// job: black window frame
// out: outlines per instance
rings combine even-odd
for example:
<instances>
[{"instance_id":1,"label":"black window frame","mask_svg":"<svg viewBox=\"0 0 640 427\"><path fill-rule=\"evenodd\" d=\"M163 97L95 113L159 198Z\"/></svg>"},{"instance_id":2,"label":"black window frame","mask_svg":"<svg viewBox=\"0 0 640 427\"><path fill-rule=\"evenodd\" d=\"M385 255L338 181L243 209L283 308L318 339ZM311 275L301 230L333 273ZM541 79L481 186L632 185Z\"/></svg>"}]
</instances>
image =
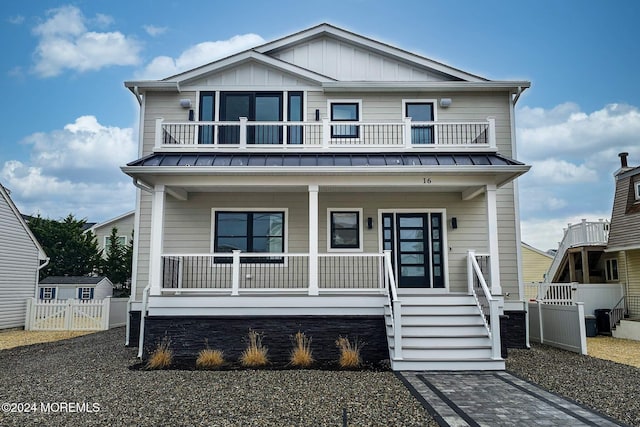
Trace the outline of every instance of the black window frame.
<instances>
[{"instance_id":1,"label":"black window frame","mask_svg":"<svg viewBox=\"0 0 640 427\"><path fill-rule=\"evenodd\" d=\"M215 116L217 100L216 91L201 91L199 95L198 116L198 121L215 121ZM215 126L211 125L198 125L198 144L213 144L215 141ZM205 101L205 99L211 99L211 117L203 117Z\"/></svg>"},{"instance_id":2,"label":"black window frame","mask_svg":"<svg viewBox=\"0 0 640 427\"><path fill-rule=\"evenodd\" d=\"M435 144L435 130L433 125L416 125L412 123L411 128L412 144L421 145L430 145ZM414 118L409 115L409 109L411 106L422 105L430 105L431 115L430 122L435 121L435 102L429 101L404 101L404 117L411 117L413 123Z\"/></svg>"},{"instance_id":3,"label":"black window frame","mask_svg":"<svg viewBox=\"0 0 640 427\"><path fill-rule=\"evenodd\" d=\"M219 115L220 121L226 122L239 120L226 118L228 106L227 105L227 97L238 96L246 96L248 99L248 105L249 111L247 117L248 122L256 121L256 98L269 97L278 98L279 106L277 122L283 122L283 117L284 93L281 91L221 91L219 97ZM270 143L265 145L283 145L282 126L258 125L247 123L247 145L263 145L257 141L259 132L266 130L273 131L277 141L276 143ZM235 126L220 126L218 138L218 143L222 145L227 144L235 144L239 143L239 127Z\"/></svg>"},{"instance_id":4,"label":"black window frame","mask_svg":"<svg viewBox=\"0 0 640 427\"><path fill-rule=\"evenodd\" d=\"M361 244L362 244L360 236L361 225L361 212L356 210L331 210L330 213L330 240L329 244L331 249L361 249ZM334 218L334 214L354 214L356 217L356 223L355 228L341 228L337 229L335 225ZM335 244L335 234L336 230L355 230L356 240L356 244Z\"/></svg>"},{"instance_id":5,"label":"black window frame","mask_svg":"<svg viewBox=\"0 0 640 427\"><path fill-rule=\"evenodd\" d=\"M287 93L287 122L304 122L304 93L301 91L292 91ZM287 145L300 145L304 144L304 126L288 126L287 139ZM295 111L291 108L293 104L292 100L295 96L300 98L300 106L299 111ZM298 115L301 119L292 119L293 115Z\"/></svg>"},{"instance_id":6,"label":"black window frame","mask_svg":"<svg viewBox=\"0 0 640 427\"><path fill-rule=\"evenodd\" d=\"M235 210L231 211L225 210L217 210L214 214L214 223L213 252L218 253L231 252L228 250L221 250L219 244L219 239L227 237L238 237L246 239L246 246L247 250L242 253L255 253L254 248L254 239L259 238L264 238L277 237L281 239L281 244L280 251L275 253L285 253L286 225L286 216L285 211L272 211L268 210L250 211L245 211ZM253 231L254 223L254 216L263 214L276 215L281 215L282 223L281 235L263 235L256 236ZM220 214L225 214L246 215L246 227L245 234L241 236L229 235L221 235L220 231L219 220ZM284 263L284 258L275 256L273 257L240 257L241 263L269 263L280 264ZM232 263L232 257L214 257L214 263L227 264Z\"/></svg>"},{"instance_id":7,"label":"black window frame","mask_svg":"<svg viewBox=\"0 0 640 427\"><path fill-rule=\"evenodd\" d=\"M331 122L358 123L360 122L360 102L354 101L330 101L330 118ZM335 125L331 126L331 138L343 138L356 139L360 137L360 126L356 125L348 125ZM334 114L334 106L355 106L356 119L335 119ZM336 132L340 129L352 129L354 132Z\"/></svg>"},{"instance_id":8,"label":"black window frame","mask_svg":"<svg viewBox=\"0 0 640 427\"><path fill-rule=\"evenodd\" d=\"M619 281L619 269L618 260L615 258L610 258L605 260L605 277L606 281Z\"/></svg>"}]
</instances>

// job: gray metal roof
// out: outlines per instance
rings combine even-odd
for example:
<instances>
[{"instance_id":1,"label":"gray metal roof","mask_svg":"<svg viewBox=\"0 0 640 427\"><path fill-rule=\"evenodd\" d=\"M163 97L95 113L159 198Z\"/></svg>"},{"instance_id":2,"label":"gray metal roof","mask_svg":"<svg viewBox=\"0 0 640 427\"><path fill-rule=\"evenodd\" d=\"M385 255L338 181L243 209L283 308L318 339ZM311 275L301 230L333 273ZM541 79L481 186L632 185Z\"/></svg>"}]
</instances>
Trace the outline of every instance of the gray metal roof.
<instances>
[{"instance_id":1,"label":"gray metal roof","mask_svg":"<svg viewBox=\"0 0 640 427\"><path fill-rule=\"evenodd\" d=\"M49 276L39 281L40 284L50 284L54 285L67 284L97 284L106 278L103 276L92 277L84 276Z\"/></svg>"},{"instance_id":2,"label":"gray metal roof","mask_svg":"<svg viewBox=\"0 0 640 427\"><path fill-rule=\"evenodd\" d=\"M377 167L384 166L394 167L409 166L511 166L524 164L496 153L263 153L241 153L209 152L207 153L158 153L147 156L130 163L126 166L162 166L173 167L177 166L208 167L236 167L240 166L257 167L346 167L353 166L362 167L373 166Z\"/></svg>"}]
</instances>

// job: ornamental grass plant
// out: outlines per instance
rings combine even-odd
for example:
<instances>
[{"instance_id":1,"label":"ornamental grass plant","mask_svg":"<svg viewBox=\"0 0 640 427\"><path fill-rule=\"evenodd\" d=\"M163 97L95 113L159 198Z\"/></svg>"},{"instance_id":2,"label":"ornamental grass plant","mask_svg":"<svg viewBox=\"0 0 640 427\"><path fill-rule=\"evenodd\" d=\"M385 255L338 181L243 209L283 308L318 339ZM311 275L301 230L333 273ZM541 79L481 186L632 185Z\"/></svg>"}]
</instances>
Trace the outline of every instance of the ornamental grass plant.
<instances>
[{"instance_id":1,"label":"ornamental grass plant","mask_svg":"<svg viewBox=\"0 0 640 427\"><path fill-rule=\"evenodd\" d=\"M165 336L155 349L151 354L147 362L146 367L148 369L154 370L165 369L171 365L173 361L173 352L170 347L171 340Z\"/></svg>"},{"instance_id":2,"label":"ornamental grass plant","mask_svg":"<svg viewBox=\"0 0 640 427\"><path fill-rule=\"evenodd\" d=\"M357 339L352 344L347 337L340 336L335 343L340 351L340 356L338 361L340 368L355 368L359 367L362 363L360 352L361 348L361 344Z\"/></svg>"},{"instance_id":3,"label":"ornamental grass plant","mask_svg":"<svg viewBox=\"0 0 640 427\"><path fill-rule=\"evenodd\" d=\"M308 337L302 332L298 331L294 336L294 347L291 353L290 358L290 362L293 366L305 368L310 366L314 363L314 359L312 355L311 344L312 339Z\"/></svg>"},{"instance_id":4,"label":"ornamental grass plant","mask_svg":"<svg viewBox=\"0 0 640 427\"><path fill-rule=\"evenodd\" d=\"M240 362L243 367L259 367L267 365L269 361L267 354L269 349L262 344L262 335L259 333L250 329L248 335L248 341L247 348L242 353L240 357Z\"/></svg>"}]
</instances>

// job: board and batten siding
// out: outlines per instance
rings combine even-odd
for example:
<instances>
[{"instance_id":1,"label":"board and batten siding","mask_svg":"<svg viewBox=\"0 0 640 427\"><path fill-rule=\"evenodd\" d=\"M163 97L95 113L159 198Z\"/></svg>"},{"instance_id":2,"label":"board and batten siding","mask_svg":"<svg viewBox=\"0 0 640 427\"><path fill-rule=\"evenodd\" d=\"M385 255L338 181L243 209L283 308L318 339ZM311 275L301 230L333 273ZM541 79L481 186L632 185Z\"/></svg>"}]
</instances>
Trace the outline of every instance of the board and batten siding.
<instances>
[{"instance_id":1,"label":"board and batten siding","mask_svg":"<svg viewBox=\"0 0 640 427\"><path fill-rule=\"evenodd\" d=\"M467 288L466 258L469 248L481 253L488 253L485 197L481 195L470 201L463 201L458 193L409 192L405 193L378 192L374 193L325 192L319 191L319 253L327 251L327 208L353 208L362 209L364 252L379 253L379 210L409 209L446 209L446 218L457 217L459 229L453 230L447 220L448 265L450 290L462 292ZM163 253L210 253L212 242L212 209L287 209L287 251L293 253L308 253L308 192L270 193L227 192L223 193L191 193L187 201L181 201L168 196L166 201ZM498 212L501 277L503 289L514 296L518 296L517 267L513 211L503 207ZM148 195L143 194L141 205L140 252L138 260L138 285L135 300L141 300L142 291L148 282L149 254L148 246L150 227L150 204ZM509 205L509 190L498 190L498 197L502 206ZM366 220L369 216L374 219L373 230L366 229Z\"/></svg>"},{"instance_id":2,"label":"board and batten siding","mask_svg":"<svg viewBox=\"0 0 640 427\"><path fill-rule=\"evenodd\" d=\"M443 81L447 80L444 75L395 59L356 45L330 37L319 37L273 53L274 57L320 74L325 75L340 81Z\"/></svg>"},{"instance_id":3,"label":"board and batten siding","mask_svg":"<svg viewBox=\"0 0 640 427\"><path fill-rule=\"evenodd\" d=\"M26 299L36 296L37 279L39 263L39 250L25 229L21 219L18 219L4 196L0 192L0 329L20 327L24 326L26 311Z\"/></svg>"}]
</instances>

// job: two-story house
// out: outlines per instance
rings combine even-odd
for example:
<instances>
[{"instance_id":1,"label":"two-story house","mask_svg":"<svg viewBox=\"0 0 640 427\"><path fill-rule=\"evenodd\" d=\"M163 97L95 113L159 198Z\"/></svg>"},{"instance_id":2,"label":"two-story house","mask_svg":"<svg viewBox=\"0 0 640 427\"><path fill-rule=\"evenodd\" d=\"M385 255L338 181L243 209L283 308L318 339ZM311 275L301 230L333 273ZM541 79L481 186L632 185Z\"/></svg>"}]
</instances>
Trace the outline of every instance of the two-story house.
<instances>
[{"instance_id":1,"label":"two-story house","mask_svg":"<svg viewBox=\"0 0 640 427\"><path fill-rule=\"evenodd\" d=\"M606 249L605 260L606 280L625 284L625 300L623 307L628 315L635 319L640 318L640 166L628 166L628 153L620 153L620 167L615 173L615 192L608 243Z\"/></svg>"},{"instance_id":2,"label":"two-story house","mask_svg":"<svg viewBox=\"0 0 640 427\"><path fill-rule=\"evenodd\" d=\"M340 335L363 341L364 359L390 359L393 369L504 369L501 345L524 346L525 312L520 266L519 213L514 180L530 168L515 158L514 105L530 83L526 81L492 81L325 23L159 81L129 81L125 83L140 103L140 158L123 167L138 188L130 341L139 340L142 358L166 335L178 356L194 356L207 342L232 357L240 352L248 328L262 332L273 358L289 354L291 336L300 330L312 338L316 359L332 359L337 353L334 342Z\"/></svg>"}]
</instances>

